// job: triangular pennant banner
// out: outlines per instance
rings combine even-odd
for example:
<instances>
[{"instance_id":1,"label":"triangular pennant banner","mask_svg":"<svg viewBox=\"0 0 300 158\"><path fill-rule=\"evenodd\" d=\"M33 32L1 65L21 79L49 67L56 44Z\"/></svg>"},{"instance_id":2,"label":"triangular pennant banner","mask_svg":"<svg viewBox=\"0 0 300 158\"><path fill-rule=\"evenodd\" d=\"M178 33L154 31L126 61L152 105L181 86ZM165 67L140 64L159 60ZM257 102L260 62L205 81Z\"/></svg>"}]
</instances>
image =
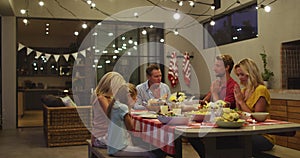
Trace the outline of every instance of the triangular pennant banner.
<instances>
[{"instance_id":1,"label":"triangular pennant banner","mask_svg":"<svg viewBox=\"0 0 300 158\"><path fill-rule=\"evenodd\" d=\"M18 46L18 51L25 47L25 46L19 43Z\"/></svg>"},{"instance_id":2,"label":"triangular pennant banner","mask_svg":"<svg viewBox=\"0 0 300 158\"><path fill-rule=\"evenodd\" d=\"M86 50L82 50L81 52L80 50L80 54L82 54L85 58L86 56Z\"/></svg>"},{"instance_id":3,"label":"triangular pennant banner","mask_svg":"<svg viewBox=\"0 0 300 158\"><path fill-rule=\"evenodd\" d=\"M29 55L33 50L27 47L27 55Z\"/></svg>"},{"instance_id":4,"label":"triangular pennant banner","mask_svg":"<svg viewBox=\"0 0 300 158\"><path fill-rule=\"evenodd\" d=\"M77 53L73 53L72 56L75 58L73 59L77 59L78 53L76 52Z\"/></svg>"},{"instance_id":5,"label":"triangular pennant banner","mask_svg":"<svg viewBox=\"0 0 300 158\"><path fill-rule=\"evenodd\" d=\"M46 60L47 61L50 59L51 55L52 54L46 54L48 53L45 54Z\"/></svg>"},{"instance_id":6,"label":"triangular pennant banner","mask_svg":"<svg viewBox=\"0 0 300 158\"><path fill-rule=\"evenodd\" d=\"M37 59L43 54L40 52L36 51L36 55L35 58Z\"/></svg>"},{"instance_id":7,"label":"triangular pennant banner","mask_svg":"<svg viewBox=\"0 0 300 158\"><path fill-rule=\"evenodd\" d=\"M69 54L65 54L63 55L66 61L68 62L70 54L69 56Z\"/></svg>"},{"instance_id":8,"label":"triangular pennant banner","mask_svg":"<svg viewBox=\"0 0 300 158\"><path fill-rule=\"evenodd\" d=\"M57 62L60 56L61 55L53 55L56 62Z\"/></svg>"}]
</instances>

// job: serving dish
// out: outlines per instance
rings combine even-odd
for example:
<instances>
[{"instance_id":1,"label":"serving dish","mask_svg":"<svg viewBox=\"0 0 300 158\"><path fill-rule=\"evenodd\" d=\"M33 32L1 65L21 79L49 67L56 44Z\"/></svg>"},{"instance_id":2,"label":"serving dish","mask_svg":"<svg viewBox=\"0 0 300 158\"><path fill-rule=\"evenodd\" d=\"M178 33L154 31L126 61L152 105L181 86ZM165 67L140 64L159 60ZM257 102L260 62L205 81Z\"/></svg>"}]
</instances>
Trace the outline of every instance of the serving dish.
<instances>
[{"instance_id":1,"label":"serving dish","mask_svg":"<svg viewBox=\"0 0 300 158\"><path fill-rule=\"evenodd\" d=\"M170 116L158 115L157 118L161 123L171 125L187 125L189 123L190 119L189 117L181 116Z\"/></svg>"},{"instance_id":2,"label":"serving dish","mask_svg":"<svg viewBox=\"0 0 300 158\"><path fill-rule=\"evenodd\" d=\"M226 121L218 120L216 123L218 127L223 128L240 128L244 125L245 121L244 120L236 121Z\"/></svg>"}]
</instances>

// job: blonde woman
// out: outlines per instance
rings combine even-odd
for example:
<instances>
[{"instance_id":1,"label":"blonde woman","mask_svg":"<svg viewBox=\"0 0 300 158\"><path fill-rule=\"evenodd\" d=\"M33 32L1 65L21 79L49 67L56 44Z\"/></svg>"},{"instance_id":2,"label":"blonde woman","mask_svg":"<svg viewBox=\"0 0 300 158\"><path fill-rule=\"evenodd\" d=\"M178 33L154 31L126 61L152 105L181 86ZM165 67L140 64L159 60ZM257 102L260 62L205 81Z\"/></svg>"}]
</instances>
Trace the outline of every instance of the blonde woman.
<instances>
[{"instance_id":1,"label":"blonde woman","mask_svg":"<svg viewBox=\"0 0 300 158\"><path fill-rule=\"evenodd\" d=\"M264 84L262 79L261 74L257 66L253 60L248 58L245 58L238 62L234 67L234 71L240 81L240 84L245 87L242 90L237 84L234 88L234 94L236 102L236 106L239 110L247 112L268 112L271 100L270 98L270 94L268 90ZM270 135L253 135L252 138L252 142L253 154L256 155L262 151L266 151L272 149L274 145L274 138Z\"/></svg>"},{"instance_id":2,"label":"blonde woman","mask_svg":"<svg viewBox=\"0 0 300 158\"><path fill-rule=\"evenodd\" d=\"M93 123L91 134L92 132L92 138L91 138L93 146L101 148L106 148L107 140L108 123L107 112L108 105L110 104L112 100L112 96L117 92L120 87L126 83L123 77L119 73L115 72L107 72L101 79L98 84L92 97L92 103L93 119L92 123Z\"/></svg>"}]
</instances>

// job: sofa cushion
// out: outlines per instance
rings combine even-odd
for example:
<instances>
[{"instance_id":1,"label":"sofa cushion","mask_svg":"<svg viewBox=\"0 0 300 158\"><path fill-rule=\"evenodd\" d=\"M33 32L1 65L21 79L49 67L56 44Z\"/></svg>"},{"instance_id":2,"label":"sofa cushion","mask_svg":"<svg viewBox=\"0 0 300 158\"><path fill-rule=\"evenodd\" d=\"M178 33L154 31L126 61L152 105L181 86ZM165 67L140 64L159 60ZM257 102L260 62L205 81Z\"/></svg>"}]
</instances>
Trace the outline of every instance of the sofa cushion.
<instances>
[{"instance_id":1,"label":"sofa cushion","mask_svg":"<svg viewBox=\"0 0 300 158\"><path fill-rule=\"evenodd\" d=\"M63 102L59 96L51 95L45 95L41 97L41 99L42 103L43 103L49 107L61 107L65 106Z\"/></svg>"}]
</instances>

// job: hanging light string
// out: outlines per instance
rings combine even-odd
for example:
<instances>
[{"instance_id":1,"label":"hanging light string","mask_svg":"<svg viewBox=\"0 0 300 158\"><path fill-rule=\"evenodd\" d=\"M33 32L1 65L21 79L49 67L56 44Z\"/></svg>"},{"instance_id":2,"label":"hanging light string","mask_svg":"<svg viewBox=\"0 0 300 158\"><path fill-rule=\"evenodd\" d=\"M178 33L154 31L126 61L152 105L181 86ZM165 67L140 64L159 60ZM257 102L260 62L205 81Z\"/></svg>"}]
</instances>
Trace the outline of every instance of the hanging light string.
<instances>
[{"instance_id":1,"label":"hanging light string","mask_svg":"<svg viewBox=\"0 0 300 158\"><path fill-rule=\"evenodd\" d=\"M146 14L151 11L156 7L158 7L164 10L169 11L176 13L176 10L172 10L164 7L163 8L160 1L157 1L156 3L151 0L144 0L147 2L153 5L153 7L141 13L136 13L137 15L130 16L126 17L119 17L113 16L113 15L98 8L95 3L94 3L90 0L82 0L80 1L86 3L84 4L89 4L91 9L93 9L98 12L99 12L104 15L118 21L122 20L122 19L135 17L137 18ZM188 10L190 11L187 12L182 14L184 14L192 16L194 16L197 21L198 21L200 17L206 16L210 16L210 19L213 19L215 15L214 12L212 16L212 14L208 14L211 9L209 8L215 4L213 4L193 1L195 5L205 5L209 6L207 10L202 13L198 14L192 13L192 11L195 6ZM182 26L183 27L178 27L179 24L183 22L185 17L184 18L174 25L173 28L165 28L172 30L177 29L177 30L189 28L197 24L193 23L188 23ZM72 16L81 21L81 19L74 13L70 10L65 7L57 0L55 0L59 7L71 14ZM223 14L233 7L234 5L239 4L240 4L240 0L234 0L234 2L225 9L225 10L218 14L218 15L222 15ZM26 14L25 12L27 19L29 16L28 9L29 5L29 1L25 0L26 4ZM46 9L51 16L54 17L50 10L46 7ZM266 5L270 5L277 1L278 0L274 0L270 2ZM265 2L267 0L262 0L262 1L258 3L258 6ZM215 9L212 10L215 12Z\"/></svg>"},{"instance_id":2,"label":"hanging light string","mask_svg":"<svg viewBox=\"0 0 300 158\"><path fill-rule=\"evenodd\" d=\"M72 12L72 11L61 5L59 1L57 0L54 1L58 4L58 6L68 12L76 18L79 19L76 15L76 14Z\"/></svg>"}]
</instances>

